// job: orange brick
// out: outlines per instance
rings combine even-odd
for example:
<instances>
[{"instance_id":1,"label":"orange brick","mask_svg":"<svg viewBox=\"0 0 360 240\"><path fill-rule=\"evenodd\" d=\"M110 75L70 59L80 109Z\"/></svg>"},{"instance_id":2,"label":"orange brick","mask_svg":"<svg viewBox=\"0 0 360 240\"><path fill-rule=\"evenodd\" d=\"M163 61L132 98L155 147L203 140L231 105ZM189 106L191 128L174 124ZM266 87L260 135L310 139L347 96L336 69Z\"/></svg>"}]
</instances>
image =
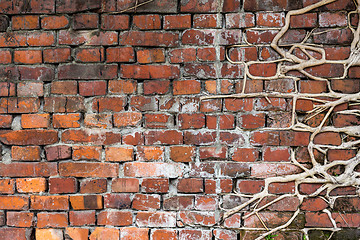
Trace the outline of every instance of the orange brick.
<instances>
[{"instance_id":1,"label":"orange brick","mask_svg":"<svg viewBox=\"0 0 360 240\"><path fill-rule=\"evenodd\" d=\"M31 199L31 204L30 202L31 209L36 210L68 210L69 208L69 201L68 196L40 196L32 195L30 199Z\"/></svg>"},{"instance_id":2,"label":"orange brick","mask_svg":"<svg viewBox=\"0 0 360 240\"><path fill-rule=\"evenodd\" d=\"M129 161L133 161L134 159L133 152L133 148L131 147L108 147L105 149L106 161L120 162Z\"/></svg>"},{"instance_id":3,"label":"orange brick","mask_svg":"<svg viewBox=\"0 0 360 240\"><path fill-rule=\"evenodd\" d=\"M11 151L12 155L12 159L16 161L37 161L41 160L41 155L40 157L41 151L41 150L39 146L24 146L26 147L18 146L12 146Z\"/></svg>"},{"instance_id":4,"label":"orange brick","mask_svg":"<svg viewBox=\"0 0 360 240\"><path fill-rule=\"evenodd\" d=\"M141 228L129 227L125 227L121 229L121 235L120 235L122 240L129 240L138 239L145 240L149 240L149 233L148 235L149 229L147 228Z\"/></svg>"},{"instance_id":5,"label":"orange brick","mask_svg":"<svg viewBox=\"0 0 360 240\"><path fill-rule=\"evenodd\" d=\"M70 196L70 201L71 205L74 210L101 209L103 208L103 204L102 197L101 195L84 195L80 196Z\"/></svg>"},{"instance_id":6,"label":"orange brick","mask_svg":"<svg viewBox=\"0 0 360 240\"><path fill-rule=\"evenodd\" d=\"M112 180L112 192L139 192L139 179L133 178L117 178Z\"/></svg>"},{"instance_id":7,"label":"orange brick","mask_svg":"<svg viewBox=\"0 0 360 240\"><path fill-rule=\"evenodd\" d=\"M119 238L119 230L114 228L110 228L98 227L91 233L89 240L98 240L102 239L111 240L118 240ZM123 239L125 238L120 238Z\"/></svg>"},{"instance_id":8,"label":"orange brick","mask_svg":"<svg viewBox=\"0 0 360 240\"><path fill-rule=\"evenodd\" d=\"M100 160L101 154L101 147L89 146L73 146L73 155L72 155L74 160Z\"/></svg>"},{"instance_id":9,"label":"orange brick","mask_svg":"<svg viewBox=\"0 0 360 240\"><path fill-rule=\"evenodd\" d=\"M81 115L80 113L74 113L72 114L64 114L66 115L54 114L53 117L53 124L54 128L75 128L80 127L80 123L79 123Z\"/></svg>"},{"instance_id":10,"label":"orange brick","mask_svg":"<svg viewBox=\"0 0 360 240\"><path fill-rule=\"evenodd\" d=\"M79 228L66 228L65 234L69 236L71 239L82 240L88 240L89 229Z\"/></svg>"},{"instance_id":11,"label":"orange brick","mask_svg":"<svg viewBox=\"0 0 360 240\"><path fill-rule=\"evenodd\" d=\"M14 189L15 184L15 180L13 179L0 179L0 193L3 194L13 194L15 191L15 187Z\"/></svg>"},{"instance_id":12,"label":"orange brick","mask_svg":"<svg viewBox=\"0 0 360 240\"><path fill-rule=\"evenodd\" d=\"M37 228L35 234L36 240L62 240L63 238L63 233L61 229L41 229Z\"/></svg>"},{"instance_id":13,"label":"orange brick","mask_svg":"<svg viewBox=\"0 0 360 240\"><path fill-rule=\"evenodd\" d=\"M195 153L195 147L191 146L171 146L170 151L170 157L173 161L178 162L190 162L193 160Z\"/></svg>"},{"instance_id":14,"label":"orange brick","mask_svg":"<svg viewBox=\"0 0 360 240\"><path fill-rule=\"evenodd\" d=\"M48 114L23 114L21 117L21 122L22 128L28 129L26 128L48 128L50 123L50 115Z\"/></svg>"},{"instance_id":15,"label":"orange brick","mask_svg":"<svg viewBox=\"0 0 360 240\"><path fill-rule=\"evenodd\" d=\"M25 193L40 192L44 192L46 189L46 179L44 178L20 178L16 179L16 187L18 192Z\"/></svg>"},{"instance_id":16,"label":"orange brick","mask_svg":"<svg viewBox=\"0 0 360 240\"><path fill-rule=\"evenodd\" d=\"M3 210L24 210L28 209L29 205L28 197L18 196L0 196L0 209Z\"/></svg>"}]
</instances>

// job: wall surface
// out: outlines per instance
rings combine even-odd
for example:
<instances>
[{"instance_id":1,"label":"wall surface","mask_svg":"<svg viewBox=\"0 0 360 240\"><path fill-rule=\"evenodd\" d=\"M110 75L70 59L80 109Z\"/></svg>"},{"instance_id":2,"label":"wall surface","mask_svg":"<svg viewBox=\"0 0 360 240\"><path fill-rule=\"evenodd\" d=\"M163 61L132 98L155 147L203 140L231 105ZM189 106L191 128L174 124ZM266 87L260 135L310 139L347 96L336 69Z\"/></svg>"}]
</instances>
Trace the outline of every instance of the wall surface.
<instances>
[{"instance_id":1,"label":"wall surface","mask_svg":"<svg viewBox=\"0 0 360 240\"><path fill-rule=\"evenodd\" d=\"M355 240L360 238L359 155L360 117L360 76L358 16L356 1L346 0L130 0L0 0L0 185L0 240L114 239L129 240L252 240L257 238L299 240L310 239Z\"/></svg>"}]
</instances>

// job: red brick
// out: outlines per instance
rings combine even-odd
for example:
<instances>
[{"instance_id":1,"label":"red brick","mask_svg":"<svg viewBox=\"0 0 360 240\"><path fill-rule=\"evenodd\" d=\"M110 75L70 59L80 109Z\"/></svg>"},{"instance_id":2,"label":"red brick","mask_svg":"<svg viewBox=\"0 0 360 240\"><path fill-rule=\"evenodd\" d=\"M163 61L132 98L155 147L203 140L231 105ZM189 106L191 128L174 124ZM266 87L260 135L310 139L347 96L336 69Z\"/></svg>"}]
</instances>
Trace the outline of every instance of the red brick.
<instances>
[{"instance_id":1,"label":"red brick","mask_svg":"<svg viewBox=\"0 0 360 240\"><path fill-rule=\"evenodd\" d=\"M67 213L48 213L42 212L37 214L37 226L38 228L55 227L57 228L62 227L67 227L68 223L68 217Z\"/></svg>"},{"instance_id":2,"label":"red brick","mask_svg":"<svg viewBox=\"0 0 360 240\"><path fill-rule=\"evenodd\" d=\"M183 229L179 230L179 240L186 240L195 239L202 240L211 239L212 237L212 232L209 230L205 230L187 229Z\"/></svg>"},{"instance_id":3,"label":"red brick","mask_svg":"<svg viewBox=\"0 0 360 240\"><path fill-rule=\"evenodd\" d=\"M195 113L191 114L179 114L178 117L179 125L180 129L188 129L192 128L194 129L203 128L205 125L205 115L200 113Z\"/></svg>"},{"instance_id":4,"label":"red brick","mask_svg":"<svg viewBox=\"0 0 360 240\"><path fill-rule=\"evenodd\" d=\"M144 87L144 93L145 95L158 94L165 94L169 91L170 87L170 81L168 80L148 80L150 81L145 81L144 84L143 89Z\"/></svg>"},{"instance_id":5,"label":"red brick","mask_svg":"<svg viewBox=\"0 0 360 240\"><path fill-rule=\"evenodd\" d=\"M343 27L347 26L347 17L345 13L346 12L337 12L333 13L329 12L319 13L319 27Z\"/></svg>"},{"instance_id":6,"label":"red brick","mask_svg":"<svg viewBox=\"0 0 360 240\"><path fill-rule=\"evenodd\" d=\"M79 48L75 50L75 60L78 62L103 62L105 58L105 55L104 48Z\"/></svg>"},{"instance_id":7,"label":"red brick","mask_svg":"<svg viewBox=\"0 0 360 240\"><path fill-rule=\"evenodd\" d=\"M75 226L94 225L95 223L95 211L93 211L89 210L91 211L70 211L69 214L69 219L70 225Z\"/></svg>"},{"instance_id":8,"label":"red brick","mask_svg":"<svg viewBox=\"0 0 360 240\"><path fill-rule=\"evenodd\" d=\"M333 226L329 218L328 214L324 213L306 212L305 215L306 222L305 226L312 227L333 227Z\"/></svg>"},{"instance_id":9,"label":"red brick","mask_svg":"<svg viewBox=\"0 0 360 240\"><path fill-rule=\"evenodd\" d=\"M249 30L245 32L247 33L246 34L248 42L252 44L256 44L271 43L273 39L276 35L279 32L276 30Z\"/></svg>"},{"instance_id":10,"label":"red brick","mask_svg":"<svg viewBox=\"0 0 360 240\"><path fill-rule=\"evenodd\" d=\"M179 179L177 187L178 191L178 192L189 193L200 193L204 191L203 186L203 181L202 179L194 178L190 178L186 179Z\"/></svg>"},{"instance_id":11,"label":"red brick","mask_svg":"<svg viewBox=\"0 0 360 240\"><path fill-rule=\"evenodd\" d=\"M335 45L342 44L350 44L352 40L352 34L351 30L347 29L334 29L334 30L323 33L316 35L314 35L314 43L319 44L317 43L324 44L337 44Z\"/></svg>"},{"instance_id":12,"label":"red brick","mask_svg":"<svg viewBox=\"0 0 360 240\"><path fill-rule=\"evenodd\" d=\"M209 146L206 147L199 147L199 156L201 160L206 160L213 159L215 160L226 159L227 153L227 147L221 146L214 146L216 147Z\"/></svg>"},{"instance_id":13,"label":"red brick","mask_svg":"<svg viewBox=\"0 0 360 240\"><path fill-rule=\"evenodd\" d=\"M158 229L152 229L151 232L151 239L156 240L177 240L177 232L176 230Z\"/></svg>"},{"instance_id":14,"label":"red brick","mask_svg":"<svg viewBox=\"0 0 360 240\"><path fill-rule=\"evenodd\" d=\"M189 225L212 226L214 225L216 221L214 212L205 212L185 211L180 211L178 215L178 220L182 222L185 225Z\"/></svg>"},{"instance_id":15,"label":"red brick","mask_svg":"<svg viewBox=\"0 0 360 240\"><path fill-rule=\"evenodd\" d=\"M105 194L104 197L104 208L127 209L131 208L131 203L130 194L115 194L111 193L113 194Z\"/></svg>"},{"instance_id":16,"label":"red brick","mask_svg":"<svg viewBox=\"0 0 360 240\"><path fill-rule=\"evenodd\" d=\"M122 240L132 240L137 238L143 240L149 240L149 229L147 228L142 228L128 227L124 227L126 228L121 228L121 231L120 236Z\"/></svg>"},{"instance_id":17,"label":"red brick","mask_svg":"<svg viewBox=\"0 0 360 240\"><path fill-rule=\"evenodd\" d=\"M142 114L139 112L124 112L122 113L118 113L114 114L114 126L117 127L122 127L135 126L139 124L142 118Z\"/></svg>"},{"instance_id":18,"label":"red brick","mask_svg":"<svg viewBox=\"0 0 360 240\"><path fill-rule=\"evenodd\" d=\"M319 197L315 198L305 198L303 202L300 207L301 210L308 211L321 211L328 207L329 206L328 203L321 198L317 198Z\"/></svg>"},{"instance_id":19,"label":"red brick","mask_svg":"<svg viewBox=\"0 0 360 240\"><path fill-rule=\"evenodd\" d=\"M0 53L0 63L3 64L10 64L12 61L12 56L10 51L8 50L1 50Z\"/></svg>"},{"instance_id":20,"label":"red brick","mask_svg":"<svg viewBox=\"0 0 360 240\"><path fill-rule=\"evenodd\" d=\"M121 32L119 36L119 45L143 46L145 46L152 47L150 46L159 47L175 47L179 45L179 34L177 33L167 32L149 31L145 32L139 31L130 31L128 32ZM0 41L0 45L1 47L1 43Z\"/></svg>"},{"instance_id":21,"label":"red brick","mask_svg":"<svg viewBox=\"0 0 360 240\"><path fill-rule=\"evenodd\" d=\"M34 223L34 213L26 212L14 212L8 211L6 216L7 218L7 224L8 226L19 227L33 227Z\"/></svg>"},{"instance_id":22,"label":"red brick","mask_svg":"<svg viewBox=\"0 0 360 240\"><path fill-rule=\"evenodd\" d=\"M236 111L234 112L241 111L251 111L253 108L253 99L242 99L236 98L230 99L232 98L227 98L224 100L225 108L229 111Z\"/></svg>"},{"instance_id":23,"label":"red brick","mask_svg":"<svg viewBox=\"0 0 360 240\"><path fill-rule=\"evenodd\" d=\"M90 132L83 129L81 130L65 130L62 134L62 141L65 143L91 143L99 145L108 145L121 142L121 135L118 133L108 131L94 132Z\"/></svg>"},{"instance_id":24,"label":"red brick","mask_svg":"<svg viewBox=\"0 0 360 240\"><path fill-rule=\"evenodd\" d=\"M132 47L112 47L106 49L106 62L134 62L135 60L135 58L134 51Z\"/></svg>"},{"instance_id":25,"label":"red brick","mask_svg":"<svg viewBox=\"0 0 360 240\"><path fill-rule=\"evenodd\" d=\"M68 210L69 208L69 201L68 196L36 196L32 195L31 197L31 201L30 205L32 210Z\"/></svg>"},{"instance_id":26,"label":"red brick","mask_svg":"<svg viewBox=\"0 0 360 240\"><path fill-rule=\"evenodd\" d=\"M191 146L171 146L170 149L170 157L173 161L178 162L192 162L195 155L195 147Z\"/></svg>"},{"instance_id":27,"label":"red brick","mask_svg":"<svg viewBox=\"0 0 360 240\"><path fill-rule=\"evenodd\" d=\"M236 64L227 63L223 63L222 67L221 68L221 76L225 78L233 78L231 79L238 78L242 78L243 76L244 70L242 65Z\"/></svg>"},{"instance_id":28,"label":"red brick","mask_svg":"<svg viewBox=\"0 0 360 240\"><path fill-rule=\"evenodd\" d=\"M150 30L161 29L161 22L160 15L137 15L133 16L133 23L134 27L139 29L142 30Z\"/></svg>"},{"instance_id":29,"label":"red brick","mask_svg":"<svg viewBox=\"0 0 360 240\"><path fill-rule=\"evenodd\" d=\"M184 133L184 143L187 144L204 145L213 144L215 143L216 133L212 131L201 132L191 131L187 131L185 132Z\"/></svg>"},{"instance_id":30,"label":"red brick","mask_svg":"<svg viewBox=\"0 0 360 240\"><path fill-rule=\"evenodd\" d=\"M331 132L323 132L325 133L320 133L315 136L314 141L315 144L332 145L340 145L342 142L342 140L339 133Z\"/></svg>"},{"instance_id":31,"label":"red brick","mask_svg":"<svg viewBox=\"0 0 360 240\"><path fill-rule=\"evenodd\" d=\"M175 196L173 197L169 197L165 198L164 196L164 200L163 204L164 210L188 210L193 209L194 202L193 198L195 197L191 196Z\"/></svg>"},{"instance_id":32,"label":"red brick","mask_svg":"<svg viewBox=\"0 0 360 240\"><path fill-rule=\"evenodd\" d=\"M39 29L40 25L39 24L39 16L33 15L20 15L18 16L13 16L12 19L12 29L15 30L26 30Z\"/></svg>"},{"instance_id":33,"label":"red brick","mask_svg":"<svg viewBox=\"0 0 360 240\"><path fill-rule=\"evenodd\" d=\"M60 176L71 177L117 177L118 175L119 167L117 164L107 163L79 163L65 162L61 162L63 163L59 163L59 172Z\"/></svg>"},{"instance_id":34,"label":"red brick","mask_svg":"<svg viewBox=\"0 0 360 240\"><path fill-rule=\"evenodd\" d=\"M275 194L279 194L294 193L295 191L295 183L293 182L289 182L285 183L271 183L269 186L269 192Z\"/></svg>"},{"instance_id":35,"label":"red brick","mask_svg":"<svg viewBox=\"0 0 360 240\"><path fill-rule=\"evenodd\" d=\"M150 195L140 194L136 194L134 197L132 205L132 208L138 210L153 210L160 209L160 195Z\"/></svg>"},{"instance_id":36,"label":"red brick","mask_svg":"<svg viewBox=\"0 0 360 240\"><path fill-rule=\"evenodd\" d=\"M112 81L109 81L108 91L111 93L130 94L135 92L137 88L137 85L135 81L133 80L116 80Z\"/></svg>"},{"instance_id":37,"label":"red brick","mask_svg":"<svg viewBox=\"0 0 360 240\"><path fill-rule=\"evenodd\" d=\"M52 176L57 175L57 167L56 163L50 163L43 162L39 163L10 163L8 164L0 163L0 176L9 177L33 177Z\"/></svg>"},{"instance_id":38,"label":"red brick","mask_svg":"<svg viewBox=\"0 0 360 240\"><path fill-rule=\"evenodd\" d=\"M188 62L192 62L196 60L196 49L194 48L184 48L182 49L178 49L170 50L169 52L170 58L170 62L173 63L179 63Z\"/></svg>"},{"instance_id":39,"label":"red brick","mask_svg":"<svg viewBox=\"0 0 360 240\"><path fill-rule=\"evenodd\" d=\"M142 182L142 191L146 192L147 193L167 193L169 190L169 180L167 179L144 179Z\"/></svg>"},{"instance_id":40,"label":"red brick","mask_svg":"<svg viewBox=\"0 0 360 240\"><path fill-rule=\"evenodd\" d=\"M102 151L101 147L91 146L73 146L72 149L73 149L73 153L72 156L73 160L100 160L101 155L101 151Z\"/></svg>"},{"instance_id":41,"label":"red brick","mask_svg":"<svg viewBox=\"0 0 360 240\"><path fill-rule=\"evenodd\" d=\"M13 120L12 115L0 115L0 128L11 128L12 120Z\"/></svg>"},{"instance_id":42,"label":"red brick","mask_svg":"<svg viewBox=\"0 0 360 240\"><path fill-rule=\"evenodd\" d=\"M5 239L17 239L15 240L27 239L29 236L30 238L30 233L28 232L26 228L12 228L6 227L0 229L0 235Z\"/></svg>"},{"instance_id":43,"label":"red brick","mask_svg":"<svg viewBox=\"0 0 360 240\"><path fill-rule=\"evenodd\" d=\"M232 156L232 160L239 162L254 162L258 159L259 155L259 150L255 148L235 148Z\"/></svg>"},{"instance_id":44,"label":"red brick","mask_svg":"<svg viewBox=\"0 0 360 240\"><path fill-rule=\"evenodd\" d=\"M120 226L125 226L132 225L133 220L133 216L131 212L117 211L103 211L99 213L97 217L97 224L100 225Z\"/></svg>"},{"instance_id":45,"label":"red brick","mask_svg":"<svg viewBox=\"0 0 360 240\"><path fill-rule=\"evenodd\" d=\"M112 116L111 114L101 113L97 113L93 114L86 114L84 120L84 122L85 126L89 127L106 128L111 128L112 126Z\"/></svg>"},{"instance_id":46,"label":"red brick","mask_svg":"<svg viewBox=\"0 0 360 240\"><path fill-rule=\"evenodd\" d=\"M200 4L195 0L186 1L182 0L180 4L181 4L181 8L180 11L183 12L196 12L194 13L203 12L217 12L218 2L214 0L209 0L205 2L202 4Z\"/></svg>"},{"instance_id":47,"label":"red brick","mask_svg":"<svg viewBox=\"0 0 360 240\"><path fill-rule=\"evenodd\" d=\"M195 94L200 93L201 88L201 84L199 81L195 80L177 80L173 82L173 93L174 95L178 95Z\"/></svg>"},{"instance_id":48,"label":"red brick","mask_svg":"<svg viewBox=\"0 0 360 240\"><path fill-rule=\"evenodd\" d=\"M215 14L195 14L193 20L194 29L195 28L220 28L221 24L221 19L219 15Z\"/></svg>"},{"instance_id":49,"label":"red brick","mask_svg":"<svg viewBox=\"0 0 360 240\"><path fill-rule=\"evenodd\" d=\"M158 113L160 114L145 114L144 119L144 127L149 128L170 128L172 125L173 127L173 117L172 115L164 114Z\"/></svg>"},{"instance_id":50,"label":"red brick","mask_svg":"<svg viewBox=\"0 0 360 240\"><path fill-rule=\"evenodd\" d=\"M163 28L166 29L187 29L191 27L191 15L189 14L184 14L182 15L165 15L164 17Z\"/></svg>"},{"instance_id":51,"label":"red brick","mask_svg":"<svg viewBox=\"0 0 360 240\"><path fill-rule=\"evenodd\" d=\"M108 15L104 14L106 15L102 15L101 22L101 29L108 30L122 30L129 29L129 19L130 19L128 15Z\"/></svg>"},{"instance_id":52,"label":"red brick","mask_svg":"<svg viewBox=\"0 0 360 240\"><path fill-rule=\"evenodd\" d=\"M260 192L264 189L265 185L265 181L263 180L238 180L237 183L237 191L244 194L255 194Z\"/></svg>"},{"instance_id":53,"label":"red brick","mask_svg":"<svg viewBox=\"0 0 360 240\"><path fill-rule=\"evenodd\" d=\"M26 35L22 33L15 33L15 32L10 34L10 39L8 33L0 33L0 47L15 47L26 46Z\"/></svg>"},{"instance_id":54,"label":"red brick","mask_svg":"<svg viewBox=\"0 0 360 240\"><path fill-rule=\"evenodd\" d=\"M53 32L32 32L27 34L27 42L28 46L50 46L54 45L55 41L55 33Z\"/></svg>"},{"instance_id":55,"label":"red brick","mask_svg":"<svg viewBox=\"0 0 360 240\"><path fill-rule=\"evenodd\" d=\"M166 130L162 131L149 131L145 133L145 143L150 145L157 144L173 145L174 144L182 144L183 140L183 137L182 132L180 132L176 130Z\"/></svg>"},{"instance_id":56,"label":"red brick","mask_svg":"<svg viewBox=\"0 0 360 240\"><path fill-rule=\"evenodd\" d=\"M79 113L75 113L71 114L67 114L65 115L55 114L53 116L53 127L56 128L76 128L80 127L80 122L81 114Z\"/></svg>"},{"instance_id":57,"label":"red brick","mask_svg":"<svg viewBox=\"0 0 360 240\"><path fill-rule=\"evenodd\" d=\"M41 27L44 29L60 29L68 27L69 23L69 19L65 16L63 15L59 15L57 16L45 16L41 18Z\"/></svg>"},{"instance_id":58,"label":"red brick","mask_svg":"<svg viewBox=\"0 0 360 240\"><path fill-rule=\"evenodd\" d=\"M112 184L112 192L139 192L139 180L135 178L116 178L118 179L113 179Z\"/></svg>"},{"instance_id":59,"label":"red brick","mask_svg":"<svg viewBox=\"0 0 360 240\"><path fill-rule=\"evenodd\" d=\"M60 45L79 45L83 44L88 45L93 45L97 46L102 45L116 45L118 42L118 36L117 32L112 31L102 32L102 31L97 34L94 34L90 31L72 31L60 30L59 34L58 35L58 40Z\"/></svg>"},{"instance_id":60,"label":"red brick","mask_svg":"<svg viewBox=\"0 0 360 240\"><path fill-rule=\"evenodd\" d=\"M256 21L258 26L269 27L281 27L284 25L285 21L285 15L282 13L267 13L261 12L256 14Z\"/></svg>"},{"instance_id":61,"label":"red brick","mask_svg":"<svg viewBox=\"0 0 360 240\"><path fill-rule=\"evenodd\" d=\"M299 173L300 169L298 167L291 164L286 163L282 164L262 163L260 164L252 165L251 172L251 176L261 178L266 178L276 176L280 176L292 174Z\"/></svg>"},{"instance_id":62,"label":"red brick","mask_svg":"<svg viewBox=\"0 0 360 240\"><path fill-rule=\"evenodd\" d=\"M71 49L69 48L53 48L51 49L45 49L43 50L43 54L44 62L47 63L58 63L67 62L71 60Z\"/></svg>"},{"instance_id":63,"label":"red brick","mask_svg":"<svg viewBox=\"0 0 360 240\"><path fill-rule=\"evenodd\" d=\"M139 130L141 131L136 131L131 133L125 134L123 135L122 142L123 144L134 145L134 146L139 145L144 145L144 141L143 131Z\"/></svg>"},{"instance_id":64,"label":"red brick","mask_svg":"<svg viewBox=\"0 0 360 240\"><path fill-rule=\"evenodd\" d=\"M263 113L259 113L255 114L245 114L241 115L238 117L239 125L241 128L248 129L253 129L260 128L265 126L265 114Z\"/></svg>"},{"instance_id":65,"label":"red brick","mask_svg":"<svg viewBox=\"0 0 360 240\"><path fill-rule=\"evenodd\" d=\"M73 27L75 30L84 29L91 29L98 28L99 17L98 14L94 13L82 13L80 14L75 14L73 17Z\"/></svg>"},{"instance_id":66,"label":"red brick","mask_svg":"<svg viewBox=\"0 0 360 240\"><path fill-rule=\"evenodd\" d=\"M42 54L41 50L15 50L14 53L14 62L20 64L32 64L41 63L42 61Z\"/></svg>"},{"instance_id":67,"label":"red brick","mask_svg":"<svg viewBox=\"0 0 360 240\"><path fill-rule=\"evenodd\" d=\"M40 157L41 151L41 150L39 146L23 146L25 147L17 146L12 146L11 149L12 160L17 161L37 161L41 160L41 155Z\"/></svg>"},{"instance_id":68,"label":"red brick","mask_svg":"<svg viewBox=\"0 0 360 240\"><path fill-rule=\"evenodd\" d=\"M182 176L182 171L180 166L176 164L171 163L153 162L133 162L129 163L125 163L124 166L124 176L127 177L154 177L175 178L181 176Z\"/></svg>"},{"instance_id":69,"label":"red brick","mask_svg":"<svg viewBox=\"0 0 360 240\"><path fill-rule=\"evenodd\" d=\"M106 192L107 188L107 180L105 179L96 179L90 180L92 179L87 179L83 181L82 181L80 185L80 193L102 193Z\"/></svg>"},{"instance_id":70,"label":"red brick","mask_svg":"<svg viewBox=\"0 0 360 240\"><path fill-rule=\"evenodd\" d=\"M214 48L199 48L197 51L197 56L200 61L215 61L216 59L216 49Z\"/></svg>"},{"instance_id":71,"label":"red brick","mask_svg":"<svg viewBox=\"0 0 360 240\"><path fill-rule=\"evenodd\" d=\"M217 206L217 200L215 197L205 196L199 196L195 198L195 208L196 210L209 211L216 210Z\"/></svg>"},{"instance_id":72,"label":"red brick","mask_svg":"<svg viewBox=\"0 0 360 240\"><path fill-rule=\"evenodd\" d=\"M81 81L77 84L79 84L79 94L83 96L92 96L105 95L106 93L107 87L107 83L104 81L89 81L83 82Z\"/></svg>"},{"instance_id":73,"label":"red brick","mask_svg":"<svg viewBox=\"0 0 360 240\"><path fill-rule=\"evenodd\" d=\"M20 97L34 97L43 96L44 94L44 86L43 82L21 82L17 84L17 95Z\"/></svg>"},{"instance_id":74,"label":"red brick","mask_svg":"<svg viewBox=\"0 0 360 240\"><path fill-rule=\"evenodd\" d=\"M140 63L158 63L165 62L165 56L164 49L155 48L153 49L148 49L138 50L136 53L137 57L137 61Z\"/></svg>"},{"instance_id":75,"label":"red brick","mask_svg":"<svg viewBox=\"0 0 360 240\"><path fill-rule=\"evenodd\" d=\"M101 6L100 2L95 1L91 1L81 2L77 1L61 0L63 1L56 2L56 12L59 13L71 13L78 12L87 11L95 9L99 9Z\"/></svg>"},{"instance_id":76,"label":"red brick","mask_svg":"<svg viewBox=\"0 0 360 240\"><path fill-rule=\"evenodd\" d=\"M141 227L147 227L145 226L152 227L175 227L176 225L176 214L172 212L139 212L137 215L136 220L136 224Z\"/></svg>"},{"instance_id":77,"label":"red brick","mask_svg":"<svg viewBox=\"0 0 360 240\"><path fill-rule=\"evenodd\" d=\"M304 132L286 131L280 131L280 145L285 146L307 146L309 143L310 139L310 135L308 132Z\"/></svg>"},{"instance_id":78,"label":"red brick","mask_svg":"<svg viewBox=\"0 0 360 240\"><path fill-rule=\"evenodd\" d=\"M59 80L76 79L80 79L84 80L86 79L90 80L101 79L112 79L117 77L117 65L111 64L104 65L96 64L89 64L85 65L75 64L70 64L66 65L60 65L58 68L58 76Z\"/></svg>"},{"instance_id":79,"label":"red brick","mask_svg":"<svg viewBox=\"0 0 360 240\"><path fill-rule=\"evenodd\" d=\"M94 99L93 104L93 110L95 110L97 112L102 112L109 111L118 112L124 110L125 102L126 99L123 97L102 97Z\"/></svg>"},{"instance_id":80,"label":"red brick","mask_svg":"<svg viewBox=\"0 0 360 240\"><path fill-rule=\"evenodd\" d=\"M179 77L180 75L180 70L178 66L170 65L122 65L120 71L123 78L144 79L174 79Z\"/></svg>"},{"instance_id":81,"label":"red brick","mask_svg":"<svg viewBox=\"0 0 360 240\"><path fill-rule=\"evenodd\" d=\"M203 30L187 29L189 30L185 30L182 36L182 42L183 44L194 45L213 45L215 40L215 31L211 30Z\"/></svg>"},{"instance_id":82,"label":"red brick","mask_svg":"<svg viewBox=\"0 0 360 240\"><path fill-rule=\"evenodd\" d=\"M75 193L77 190L77 182L75 178L50 178L49 181L49 193L52 194L73 193Z\"/></svg>"},{"instance_id":83,"label":"red brick","mask_svg":"<svg viewBox=\"0 0 360 240\"><path fill-rule=\"evenodd\" d=\"M348 160L355 157L356 155L356 150L354 149L329 149L328 152L328 157L327 157L329 161L344 160Z\"/></svg>"},{"instance_id":84,"label":"red brick","mask_svg":"<svg viewBox=\"0 0 360 240\"><path fill-rule=\"evenodd\" d=\"M313 28L317 26L317 13L306 13L304 14L291 16L290 21L290 27L293 28Z\"/></svg>"},{"instance_id":85,"label":"red brick","mask_svg":"<svg viewBox=\"0 0 360 240\"><path fill-rule=\"evenodd\" d=\"M45 147L46 158L48 161L52 161L57 160L71 158L71 148L68 146L62 145L58 145L56 146L49 146Z\"/></svg>"},{"instance_id":86,"label":"red brick","mask_svg":"<svg viewBox=\"0 0 360 240\"><path fill-rule=\"evenodd\" d=\"M12 145L45 145L57 143L58 139L57 131L51 130L18 130L16 131L8 132L4 132L0 134L0 140L1 140L3 144Z\"/></svg>"},{"instance_id":87,"label":"red brick","mask_svg":"<svg viewBox=\"0 0 360 240\"><path fill-rule=\"evenodd\" d=\"M263 160L266 161L274 162L283 161L290 161L290 152L289 148L279 147L264 147L263 152Z\"/></svg>"},{"instance_id":88,"label":"red brick","mask_svg":"<svg viewBox=\"0 0 360 240\"><path fill-rule=\"evenodd\" d=\"M77 93L77 82L75 81L53 81L51 84L51 92L52 94L71 95L76 95Z\"/></svg>"},{"instance_id":89,"label":"red brick","mask_svg":"<svg viewBox=\"0 0 360 240\"><path fill-rule=\"evenodd\" d=\"M226 28L243 28L254 27L255 25L255 17L253 13L229 13L231 14L226 14Z\"/></svg>"}]
</instances>

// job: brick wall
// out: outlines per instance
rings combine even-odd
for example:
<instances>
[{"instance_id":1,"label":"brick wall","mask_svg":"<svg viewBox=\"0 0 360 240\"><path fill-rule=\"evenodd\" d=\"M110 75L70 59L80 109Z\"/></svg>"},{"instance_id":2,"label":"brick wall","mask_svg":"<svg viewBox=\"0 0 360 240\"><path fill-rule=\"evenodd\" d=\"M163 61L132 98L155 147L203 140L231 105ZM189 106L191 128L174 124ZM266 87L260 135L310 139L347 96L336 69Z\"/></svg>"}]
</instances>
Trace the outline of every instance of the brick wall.
<instances>
[{"instance_id":1,"label":"brick wall","mask_svg":"<svg viewBox=\"0 0 360 240\"><path fill-rule=\"evenodd\" d=\"M331 80L318 82L296 71L289 72L289 78L270 79L277 73L281 56L269 45L284 25L287 11L309 6L318 0L155 0L150 2L129 0L1 0L0 5L0 140L0 239L28 239L44 240L70 239L173 240L221 240L254 239L265 232L265 226L271 229L286 223L299 208L299 213L286 230L273 233L274 239L328 239L334 227L325 208L329 211L338 228L331 239L357 239L360 235L360 208L356 182L310 196L327 181L304 183L298 179L270 184L267 195L255 204L258 208L281 196L285 197L250 217L246 217L255 205L250 205L224 219L222 214L251 199L237 194L253 195L262 191L268 177L294 175L314 166L308 150L308 144L340 146L346 142L355 141L359 138L343 132L324 132L312 138L312 132L291 130L293 114L305 124L316 129L325 116L325 111L305 122L306 112L322 101L333 101L331 93L353 96L360 91L360 71L358 67L350 67L344 79L339 79L344 73L344 66L339 62L350 57L353 34L347 25L357 27L357 14L346 14L356 8L352 0L340 0L291 18L290 28L279 43L287 47L300 42L315 28L307 42L322 45L326 59L333 61L305 69L313 76ZM360 125L360 117L338 111L359 109L358 105L346 102L336 107L325 125L339 128ZM357 154L359 145L314 151L316 160L321 164L334 161L353 159ZM222 96L211 99L199 99L204 96L232 95L237 93L249 94L242 98ZM315 99L293 99L298 94L311 94ZM339 167L328 170L335 177L345 171ZM231 61L253 62L248 69ZM294 54L301 59L310 59L297 48ZM263 97L275 91L287 95ZM244 76L248 70L249 77L244 87ZM321 54L313 51L314 58L321 59ZM300 163L297 167L291 160L293 156ZM135 2L146 3L133 9ZM229 47L238 44L248 45Z\"/></svg>"}]
</instances>

